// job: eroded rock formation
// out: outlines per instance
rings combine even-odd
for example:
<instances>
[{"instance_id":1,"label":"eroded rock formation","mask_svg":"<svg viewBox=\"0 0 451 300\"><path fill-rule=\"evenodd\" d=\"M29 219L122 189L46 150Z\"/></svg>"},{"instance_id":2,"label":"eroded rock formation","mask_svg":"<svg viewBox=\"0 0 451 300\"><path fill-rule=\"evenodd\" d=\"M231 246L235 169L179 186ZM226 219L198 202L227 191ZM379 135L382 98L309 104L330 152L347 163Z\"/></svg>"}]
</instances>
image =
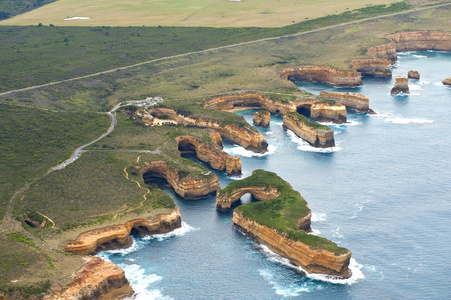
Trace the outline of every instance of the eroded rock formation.
<instances>
[{"instance_id":1,"label":"eroded rock formation","mask_svg":"<svg viewBox=\"0 0 451 300\"><path fill-rule=\"evenodd\" d=\"M328 127L323 125L313 124L304 117L295 112L291 112L286 114L283 118L283 127L293 131L296 135L305 140L314 147L322 148L333 147L335 146L334 137L334 131Z\"/></svg>"},{"instance_id":2,"label":"eroded rock formation","mask_svg":"<svg viewBox=\"0 0 451 300\"><path fill-rule=\"evenodd\" d=\"M396 44L394 43L389 43L391 44L378 45L380 46L373 47L368 49L367 54L370 56L378 58L384 58L389 60L393 64L397 61Z\"/></svg>"},{"instance_id":3,"label":"eroded rock formation","mask_svg":"<svg viewBox=\"0 0 451 300\"><path fill-rule=\"evenodd\" d=\"M121 299L128 296L132 296L133 292L123 270L111 262L107 262L98 257L93 257L89 262L84 265L73 275L74 281L61 291L53 291L51 295L45 296L43 300L85 300L98 299L99 297L103 297L103 299Z\"/></svg>"},{"instance_id":4,"label":"eroded rock formation","mask_svg":"<svg viewBox=\"0 0 451 300\"><path fill-rule=\"evenodd\" d=\"M447 85L451 85L451 77L449 78L448 78L442 81L443 84Z\"/></svg>"},{"instance_id":5,"label":"eroded rock formation","mask_svg":"<svg viewBox=\"0 0 451 300\"><path fill-rule=\"evenodd\" d=\"M310 111L310 115L311 119L320 122L332 122L340 124L341 123L345 123L347 120L347 114L346 107L339 103L335 103L331 104L327 102L317 102L311 105Z\"/></svg>"},{"instance_id":6,"label":"eroded rock formation","mask_svg":"<svg viewBox=\"0 0 451 300\"><path fill-rule=\"evenodd\" d=\"M320 92L319 96L328 99L336 101L349 108L355 109L365 113L374 113L369 107L369 99L365 96L363 94L350 92Z\"/></svg>"},{"instance_id":7,"label":"eroded rock formation","mask_svg":"<svg viewBox=\"0 0 451 300\"><path fill-rule=\"evenodd\" d=\"M420 79L420 75L418 71L414 70L410 70L409 72L408 70L408 78L411 79Z\"/></svg>"},{"instance_id":8,"label":"eroded rock formation","mask_svg":"<svg viewBox=\"0 0 451 300\"><path fill-rule=\"evenodd\" d=\"M216 141L217 137L211 137L213 142L210 144L205 143L199 138L191 136L180 136L176 138L176 142L178 143L178 147L181 152L194 152L199 159L209 164L213 169L220 170L224 170L230 175L241 175L241 161L239 157L232 157L227 153L223 151ZM220 143L222 146L222 139Z\"/></svg>"},{"instance_id":9,"label":"eroded rock formation","mask_svg":"<svg viewBox=\"0 0 451 300\"><path fill-rule=\"evenodd\" d=\"M451 32L429 31L414 31L410 32L406 32L393 34L386 37L391 40L395 43L396 47L396 51L425 51L429 50L440 51L451 51Z\"/></svg>"},{"instance_id":10,"label":"eroded rock formation","mask_svg":"<svg viewBox=\"0 0 451 300\"><path fill-rule=\"evenodd\" d=\"M365 76L380 77L392 77L391 65L391 61L387 59L383 59L379 58L380 59L364 59L352 60L353 69Z\"/></svg>"},{"instance_id":11,"label":"eroded rock formation","mask_svg":"<svg viewBox=\"0 0 451 300\"><path fill-rule=\"evenodd\" d=\"M252 194L254 198L261 201L273 199L280 195L280 193L278 189L272 187L260 186L248 186L233 190L231 194L227 194L219 192L217 195L216 206L219 210L226 211L230 209L233 203L239 200L243 195L248 193Z\"/></svg>"},{"instance_id":12,"label":"eroded rock formation","mask_svg":"<svg viewBox=\"0 0 451 300\"><path fill-rule=\"evenodd\" d=\"M63 251L71 253L88 255L89 254L96 254L96 252L128 247L133 243L130 234L133 228L138 234L143 235L166 233L175 229L181 227L181 217L178 209L174 209L168 214L163 214L151 219L137 219L129 221L124 225L114 225L85 232L79 235L76 240L70 241L65 241L61 248Z\"/></svg>"},{"instance_id":13,"label":"eroded rock formation","mask_svg":"<svg viewBox=\"0 0 451 300\"><path fill-rule=\"evenodd\" d=\"M233 222L242 228L259 242L265 245L274 252L282 256L287 258L296 265L300 266L309 273L316 273L327 274L337 276L344 278L348 278L352 275L349 269L349 264L352 252L348 250L346 254L336 254L333 252L321 249L315 249L299 241L294 241L279 233L275 230L244 217L241 213L234 211L233 216Z\"/></svg>"},{"instance_id":14,"label":"eroded rock formation","mask_svg":"<svg viewBox=\"0 0 451 300\"><path fill-rule=\"evenodd\" d=\"M332 67L326 66L302 66L296 67L286 68L276 73L281 77L294 82L298 81L301 82L319 82L329 84L333 86L342 87L353 87L362 85L361 76L360 72L345 71L337 69Z\"/></svg>"},{"instance_id":15,"label":"eroded rock formation","mask_svg":"<svg viewBox=\"0 0 451 300\"><path fill-rule=\"evenodd\" d=\"M185 199L199 199L204 197L209 194L213 193L220 189L219 179L211 172L204 173L193 176L183 170L177 170L168 166L165 161L153 161L151 162L146 162L140 169L143 177L151 177L164 178L179 196Z\"/></svg>"},{"instance_id":16,"label":"eroded rock formation","mask_svg":"<svg viewBox=\"0 0 451 300\"><path fill-rule=\"evenodd\" d=\"M390 93L393 95L395 95L401 93L408 94L410 93L408 85L408 78L404 76L398 76L394 79L396 80L394 86L391 91Z\"/></svg>"},{"instance_id":17,"label":"eroded rock formation","mask_svg":"<svg viewBox=\"0 0 451 300\"><path fill-rule=\"evenodd\" d=\"M258 126L264 128L268 128L270 124L270 112L265 110L258 110L260 111L256 111L253 116L253 122Z\"/></svg>"}]
</instances>

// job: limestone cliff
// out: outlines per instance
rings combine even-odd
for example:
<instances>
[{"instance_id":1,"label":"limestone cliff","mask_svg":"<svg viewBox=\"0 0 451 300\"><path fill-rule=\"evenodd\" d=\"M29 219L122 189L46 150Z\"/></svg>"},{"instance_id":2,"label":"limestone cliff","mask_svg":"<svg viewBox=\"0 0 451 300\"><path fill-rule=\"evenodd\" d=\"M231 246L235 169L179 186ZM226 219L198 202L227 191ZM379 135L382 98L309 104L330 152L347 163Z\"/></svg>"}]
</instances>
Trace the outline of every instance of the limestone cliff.
<instances>
[{"instance_id":1,"label":"limestone cliff","mask_svg":"<svg viewBox=\"0 0 451 300\"><path fill-rule=\"evenodd\" d=\"M396 46L396 51L425 51L429 50L440 51L451 51L451 32L427 31L414 31L410 32L406 32L393 34L386 37L394 42Z\"/></svg>"},{"instance_id":2,"label":"limestone cliff","mask_svg":"<svg viewBox=\"0 0 451 300\"><path fill-rule=\"evenodd\" d=\"M110 250L115 249L128 247L133 243L130 234L133 228L138 234L143 235L166 233L175 229L181 227L181 217L178 209L174 209L168 214L160 215L154 218L148 219L137 219L129 221L124 225L120 225L110 226L89 231L80 234L76 240L70 241L66 241L61 247L63 251L71 253L88 255L89 254L95 254L100 251Z\"/></svg>"},{"instance_id":3,"label":"limestone cliff","mask_svg":"<svg viewBox=\"0 0 451 300\"><path fill-rule=\"evenodd\" d=\"M43 300L84 300L97 299L102 296L105 299L122 299L132 295L133 291L131 288L123 270L111 262L107 262L98 257L93 257L90 261L83 266L73 275L74 281L61 291L53 291L51 295L45 296Z\"/></svg>"},{"instance_id":4,"label":"limestone cliff","mask_svg":"<svg viewBox=\"0 0 451 300\"><path fill-rule=\"evenodd\" d=\"M326 126L315 124L308 121L308 119L303 116L293 112L286 114L283 118L283 127L293 131L296 135L305 140L314 147L322 148L333 147L335 146L334 137L334 131Z\"/></svg>"},{"instance_id":5,"label":"limestone cliff","mask_svg":"<svg viewBox=\"0 0 451 300\"><path fill-rule=\"evenodd\" d=\"M335 103L331 104L323 101L324 102L317 102L312 105L310 109L310 119L320 122L332 122L340 124L341 123L345 123L347 120L347 114L346 107L339 103Z\"/></svg>"},{"instance_id":6,"label":"limestone cliff","mask_svg":"<svg viewBox=\"0 0 451 300\"><path fill-rule=\"evenodd\" d=\"M209 164L213 169L220 170L224 170L230 175L241 175L241 161L239 157L231 157L228 153L224 152L220 146L215 142L210 143L212 144L206 144L199 138L191 136L178 136L176 140L179 150L186 153L191 152L195 153L199 160L203 161ZM213 137L211 141L215 141L214 138ZM216 135L215 139L217 139ZM221 143L222 146L222 140Z\"/></svg>"},{"instance_id":7,"label":"limestone cliff","mask_svg":"<svg viewBox=\"0 0 451 300\"><path fill-rule=\"evenodd\" d=\"M265 110L258 110L260 111L256 111L253 116L253 122L258 126L264 128L268 128L270 124L270 112Z\"/></svg>"},{"instance_id":8,"label":"limestone cliff","mask_svg":"<svg viewBox=\"0 0 451 300\"><path fill-rule=\"evenodd\" d=\"M360 72L345 71L334 68L327 66L302 66L296 67L286 68L276 73L280 76L285 79L296 82L296 81L303 82L319 82L328 84L339 87L353 87L362 85L361 76Z\"/></svg>"},{"instance_id":9,"label":"limestone cliff","mask_svg":"<svg viewBox=\"0 0 451 300\"><path fill-rule=\"evenodd\" d=\"M199 199L220 189L219 179L211 172L199 174L192 176L189 174L185 174L184 170L178 171L168 166L165 161L153 161L151 162L147 162L140 168L142 176L164 178L179 196L185 199Z\"/></svg>"},{"instance_id":10,"label":"limestone cliff","mask_svg":"<svg viewBox=\"0 0 451 300\"><path fill-rule=\"evenodd\" d=\"M408 76L406 76L410 79L420 79L420 75L418 71L414 70L410 70L409 72L408 70Z\"/></svg>"},{"instance_id":11,"label":"limestone cliff","mask_svg":"<svg viewBox=\"0 0 451 300\"><path fill-rule=\"evenodd\" d=\"M239 200L243 195L248 193L252 194L254 198L261 201L273 199L280 195L280 193L278 189L265 186L246 186L242 188L235 189L229 194L219 191L218 191L216 199L216 206L219 210L226 211L230 209L233 203Z\"/></svg>"},{"instance_id":12,"label":"limestone cliff","mask_svg":"<svg viewBox=\"0 0 451 300\"><path fill-rule=\"evenodd\" d=\"M320 92L319 96L328 99L336 101L349 108L355 109L365 113L374 113L369 107L369 99L365 96L363 94L350 92Z\"/></svg>"},{"instance_id":13,"label":"limestone cliff","mask_svg":"<svg viewBox=\"0 0 451 300\"><path fill-rule=\"evenodd\" d=\"M240 212L234 211L233 216L233 222L242 228L259 242L267 246L272 251L288 259L297 266L301 266L304 270L310 273L316 273L327 274L337 276L344 278L349 278L352 274L348 267L352 252L348 250L346 253L337 255L333 252L321 249L315 249L301 242L290 239L275 230L244 217Z\"/></svg>"},{"instance_id":14,"label":"limestone cliff","mask_svg":"<svg viewBox=\"0 0 451 300\"><path fill-rule=\"evenodd\" d=\"M449 78L448 78L442 81L443 84L447 85L451 85L451 77Z\"/></svg>"},{"instance_id":15,"label":"limestone cliff","mask_svg":"<svg viewBox=\"0 0 451 300\"><path fill-rule=\"evenodd\" d=\"M387 59L393 64L397 61L396 44L394 43L389 43L391 44L378 45L380 46L373 47L368 49L367 54L370 56L377 58L383 58Z\"/></svg>"},{"instance_id":16,"label":"limestone cliff","mask_svg":"<svg viewBox=\"0 0 451 300\"><path fill-rule=\"evenodd\" d=\"M354 70L360 73L365 76L380 77L392 77L391 65L391 61L387 59L383 59L379 58L380 59L361 59L353 60L352 63Z\"/></svg>"},{"instance_id":17,"label":"limestone cliff","mask_svg":"<svg viewBox=\"0 0 451 300\"><path fill-rule=\"evenodd\" d=\"M404 76L398 76L394 79L396 80L394 86L391 91L390 93L393 95L395 95L401 93L409 94L410 93L408 85L408 78Z\"/></svg>"}]
</instances>

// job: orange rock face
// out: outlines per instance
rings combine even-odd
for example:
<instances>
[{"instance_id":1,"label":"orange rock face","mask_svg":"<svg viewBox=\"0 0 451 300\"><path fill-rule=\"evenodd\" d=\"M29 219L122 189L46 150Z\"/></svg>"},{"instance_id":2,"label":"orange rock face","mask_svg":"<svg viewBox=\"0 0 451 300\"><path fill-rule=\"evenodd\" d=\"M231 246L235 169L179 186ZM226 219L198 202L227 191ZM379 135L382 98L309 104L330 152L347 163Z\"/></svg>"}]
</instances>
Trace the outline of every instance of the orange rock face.
<instances>
[{"instance_id":1,"label":"orange rock face","mask_svg":"<svg viewBox=\"0 0 451 300\"><path fill-rule=\"evenodd\" d=\"M396 43L389 43L391 44L387 44L374 47L368 49L367 54L370 56L378 58L383 58L388 59L393 65L397 60L396 47Z\"/></svg>"},{"instance_id":2,"label":"orange rock face","mask_svg":"<svg viewBox=\"0 0 451 300\"><path fill-rule=\"evenodd\" d=\"M199 138L191 136L180 136L175 139L178 144L179 150L183 152L194 152L199 159L207 163L214 169L220 170L224 170L230 175L241 175L241 161L239 157L232 157L227 153L223 151L221 147L217 144L217 136L211 139L215 141L215 143L208 145L202 142L203 141ZM222 139L220 143L222 146Z\"/></svg>"},{"instance_id":3,"label":"orange rock face","mask_svg":"<svg viewBox=\"0 0 451 300\"><path fill-rule=\"evenodd\" d=\"M257 126L264 128L268 128L270 124L270 112L268 111L262 110L254 112L253 121Z\"/></svg>"},{"instance_id":4,"label":"orange rock face","mask_svg":"<svg viewBox=\"0 0 451 300\"><path fill-rule=\"evenodd\" d=\"M427 31L415 31L413 32L407 32L388 35L387 38L393 41L396 45L396 51L425 51L429 50L442 51L451 51L451 32Z\"/></svg>"},{"instance_id":5,"label":"orange rock face","mask_svg":"<svg viewBox=\"0 0 451 300\"><path fill-rule=\"evenodd\" d=\"M396 79L395 84L390 93L393 95L401 93L409 94L410 93L408 85L408 78L406 77L397 76L395 79Z\"/></svg>"},{"instance_id":6,"label":"orange rock face","mask_svg":"<svg viewBox=\"0 0 451 300\"><path fill-rule=\"evenodd\" d=\"M391 61L387 59L383 59L379 58L380 59L360 59L352 61L353 68L358 72L359 72L363 75L375 77L392 77L391 65Z\"/></svg>"},{"instance_id":7,"label":"orange rock face","mask_svg":"<svg viewBox=\"0 0 451 300\"><path fill-rule=\"evenodd\" d=\"M328 274L348 278L352 275L348 267L352 252L348 250L346 254L337 255L330 251L319 249L313 249L307 245L301 242L289 239L280 234L275 230L248 219L244 217L235 211L233 214L233 222L241 227L259 242L265 245L274 252L282 256L290 259L295 265L300 266L309 273L315 273Z\"/></svg>"},{"instance_id":8,"label":"orange rock face","mask_svg":"<svg viewBox=\"0 0 451 300\"><path fill-rule=\"evenodd\" d=\"M305 140L314 147L322 148L333 147L335 146L334 137L334 131L331 129L327 130L323 129L316 129L311 127L306 124L297 122L287 114L283 118L283 126L288 129L293 131L296 135Z\"/></svg>"},{"instance_id":9,"label":"orange rock face","mask_svg":"<svg viewBox=\"0 0 451 300\"><path fill-rule=\"evenodd\" d=\"M90 261L79 269L74 275L74 281L61 291L53 291L51 295L45 296L43 300L63 300L84 299L88 300L103 297L111 299L121 299L128 296L132 296L133 292L125 275L124 271L113 263L105 261L98 257L93 257Z\"/></svg>"},{"instance_id":10,"label":"orange rock face","mask_svg":"<svg viewBox=\"0 0 451 300\"><path fill-rule=\"evenodd\" d=\"M345 92L320 92L319 96L324 98L336 101L342 104L346 107L358 110L367 113L367 112L371 113L373 112L369 107L369 99L364 95L359 93Z\"/></svg>"},{"instance_id":11,"label":"orange rock face","mask_svg":"<svg viewBox=\"0 0 451 300\"><path fill-rule=\"evenodd\" d=\"M443 84L447 85L451 85L451 77L449 78L448 78L442 81Z\"/></svg>"},{"instance_id":12,"label":"orange rock face","mask_svg":"<svg viewBox=\"0 0 451 300\"><path fill-rule=\"evenodd\" d=\"M169 185L171 185L177 194L184 199L199 199L220 189L219 179L213 173L209 172L203 176L191 177L190 176L182 177L184 175L168 167L164 161L153 161L151 162L146 162L140 171L143 175L147 173L151 175L154 174L155 176L165 178Z\"/></svg>"},{"instance_id":13,"label":"orange rock face","mask_svg":"<svg viewBox=\"0 0 451 300\"><path fill-rule=\"evenodd\" d=\"M132 242L130 235L131 230L134 229L140 234L153 234L166 233L175 229L181 227L181 218L179 210L175 209L170 214L164 215L160 215L151 219L140 219L132 220L123 225L110 226L93 230L80 234L75 241L66 241L62 247L63 251L71 253L88 255L89 254L95 254L100 251L122 248L130 246Z\"/></svg>"},{"instance_id":14,"label":"orange rock face","mask_svg":"<svg viewBox=\"0 0 451 300\"><path fill-rule=\"evenodd\" d=\"M345 71L334 68L327 66L299 66L301 67L286 68L281 71L277 73L281 77L291 81L308 82L319 82L328 84L339 87L353 87L362 85L361 74L358 72Z\"/></svg>"},{"instance_id":15,"label":"orange rock face","mask_svg":"<svg viewBox=\"0 0 451 300\"><path fill-rule=\"evenodd\" d=\"M310 114L311 119L320 122L332 122L340 124L341 123L345 123L347 120L347 113L346 108L343 104L338 103L334 105L330 105L326 103L317 102L312 105L310 109Z\"/></svg>"}]
</instances>

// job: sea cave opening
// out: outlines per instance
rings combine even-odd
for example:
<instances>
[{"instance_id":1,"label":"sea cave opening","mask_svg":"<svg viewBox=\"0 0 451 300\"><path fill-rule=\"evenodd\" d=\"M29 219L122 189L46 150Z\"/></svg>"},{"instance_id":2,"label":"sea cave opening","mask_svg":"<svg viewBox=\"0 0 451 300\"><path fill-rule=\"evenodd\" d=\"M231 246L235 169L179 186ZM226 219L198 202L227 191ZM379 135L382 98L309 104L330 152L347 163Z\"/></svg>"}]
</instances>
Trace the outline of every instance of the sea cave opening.
<instances>
[{"instance_id":1,"label":"sea cave opening","mask_svg":"<svg viewBox=\"0 0 451 300\"><path fill-rule=\"evenodd\" d=\"M185 154L196 154L196 147L191 143L187 141L183 141L183 140L178 143L178 149L182 155Z\"/></svg>"},{"instance_id":2,"label":"sea cave opening","mask_svg":"<svg viewBox=\"0 0 451 300\"><path fill-rule=\"evenodd\" d=\"M311 105L303 105L298 107L297 108L297 112L302 115L306 116L308 119L310 116L310 111Z\"/></svg>"}]
</instances>

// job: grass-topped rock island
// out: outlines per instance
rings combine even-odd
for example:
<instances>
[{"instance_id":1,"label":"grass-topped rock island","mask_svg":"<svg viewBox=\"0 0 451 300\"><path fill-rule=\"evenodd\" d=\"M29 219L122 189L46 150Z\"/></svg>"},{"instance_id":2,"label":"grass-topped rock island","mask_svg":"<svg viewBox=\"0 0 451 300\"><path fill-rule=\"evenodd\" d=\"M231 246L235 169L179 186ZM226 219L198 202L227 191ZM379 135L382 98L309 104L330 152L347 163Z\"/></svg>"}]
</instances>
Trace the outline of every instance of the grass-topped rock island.
<instances>
[{"instance_id":1,"label":"grass-topped rock island","mask_svg":"<svg viewBox=\"0 0 451 300\"><path fill-rule=\"evenodd\" d=\"M233 213L233 222L242 228L251 236L274 252L289 259L293 263L310 273L319 273L348 278L352 275L348 267L352 252L347 249L338 246L334 243L324 238L310 234L311 212L307 203L298 192L292 189L291 185L282 179L274 173L262 170L255 170L251 176L244 179L230 183L227 187L218 191L217 196L217 208L225 211L244 194L249 193L259 200L265 200L238 206Z\"/></svg>"}]
</instances>

